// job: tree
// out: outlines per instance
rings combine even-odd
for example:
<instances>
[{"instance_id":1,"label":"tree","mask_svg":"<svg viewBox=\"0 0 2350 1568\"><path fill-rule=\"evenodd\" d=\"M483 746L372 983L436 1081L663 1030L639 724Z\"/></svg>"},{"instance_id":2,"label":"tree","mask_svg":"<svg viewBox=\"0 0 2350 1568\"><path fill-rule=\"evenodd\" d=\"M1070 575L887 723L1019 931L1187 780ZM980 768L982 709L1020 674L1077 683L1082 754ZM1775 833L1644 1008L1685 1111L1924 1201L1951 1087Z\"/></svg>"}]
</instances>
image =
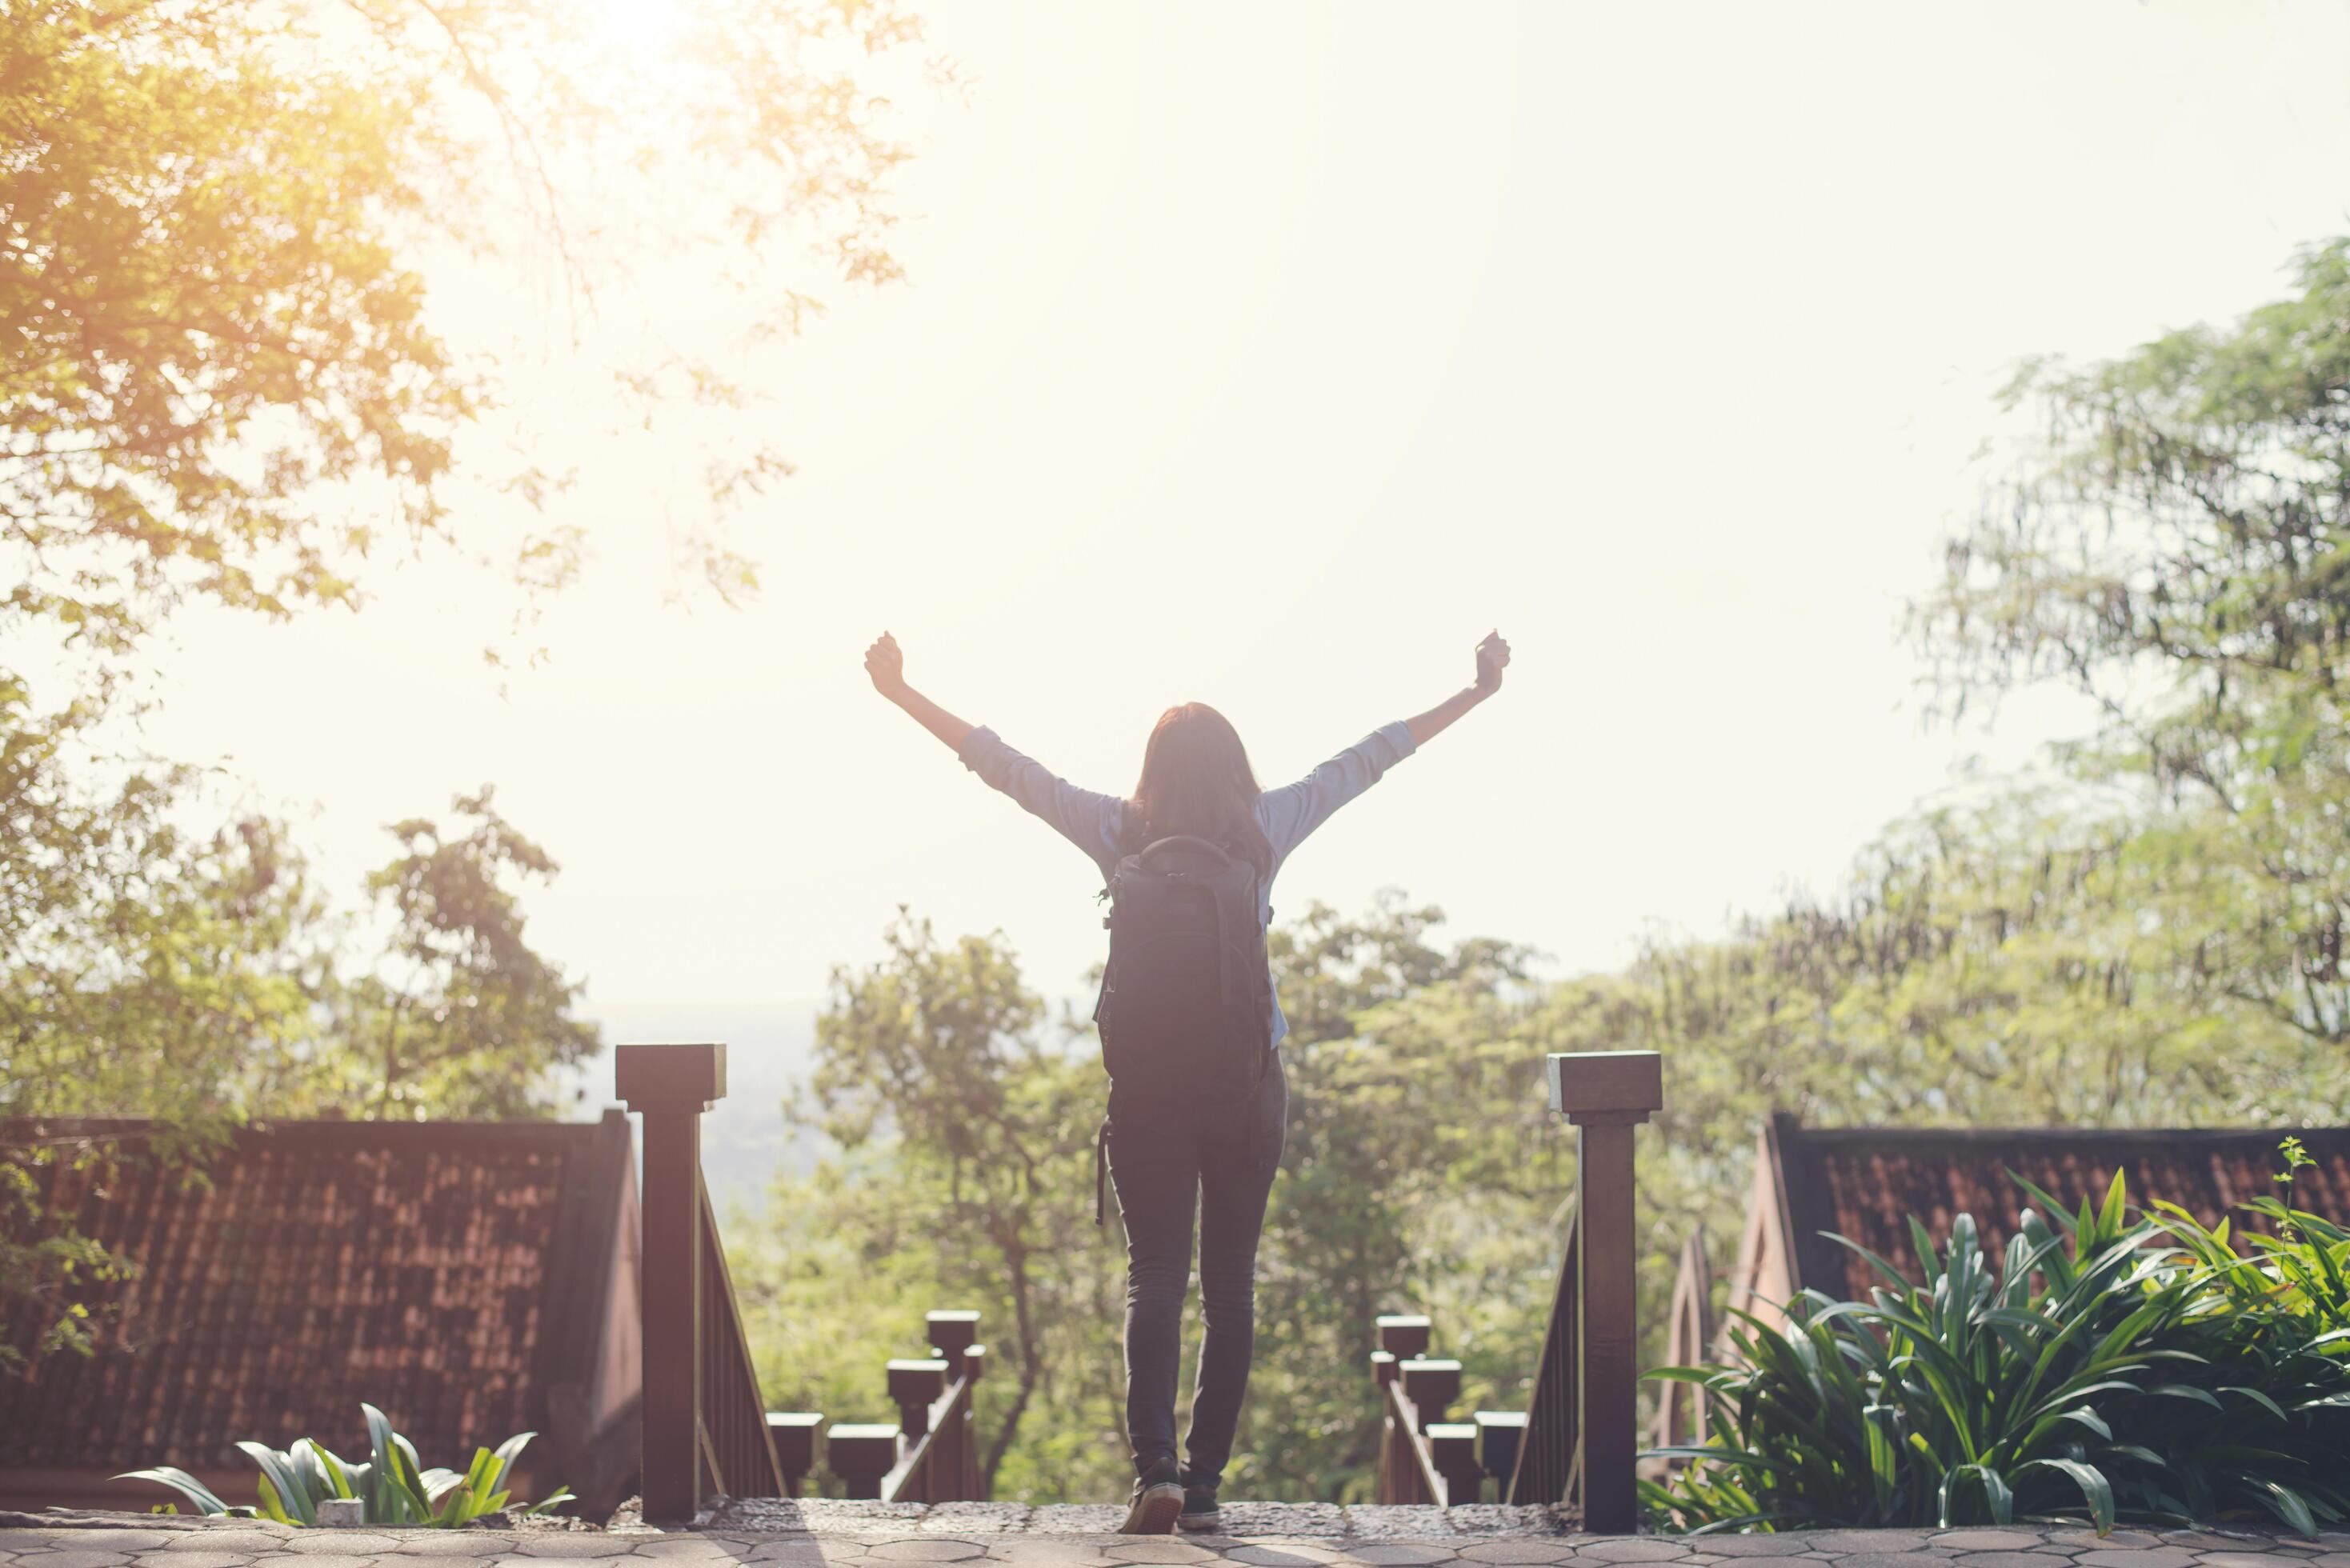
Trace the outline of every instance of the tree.
<instances>
[{"instance_id":1,"label":"tree","mask_svg":"<svg viewBox=\"0 0 2350 1568\"><path fill-rule=\"evenodd\" d=\"M431 325L421 247L434 240L552 246L568 288L589 300L625 259L708 246L712 268L739 281L753 334L786 330L814 302L788 286L778 240L805 239L845 279L889 281L886 176L906 151L889 134L890 105L859 80L873 63L918 44L919 26L895 5L741 0L719 8L664 75L617 66L578 7L532 0L14 0L1 78L0 317L0 545L13 568L0 630L54 625L88 649L117 655L190 597L282 617L301 605L353 601L361 563L385 541L455 541L532 590L561 586L578 565L585 536L559 518L486 538L499 507L469 507L463 538L446 498L464 429L497 404L490 345L452 343ZM606 369L647 414L666 399L733 404L746 389L681 343ZM652 210L629 227L614 169L661 189L716 192L706 234ZM756 486L785 465L764 446L712 461L713 503ZM756 583L750 564L703 533L691 540L711 581L736 591ZM476 477L542 504L561 477L526 469ZM599 230L573 222L577 191L598 179ZM652 79L672 96L644 102Z\"/></svg>"},{"instance_id":2,"label":"tree","mask_svg":"<svg viewBox=\"0 0 2350 1568\"><path fill-rule=\"evenodd\" d=\"M2085 777L2125 784L2206 862L2200 877L2227 892L2231 993L2324 1042L2350 1041L2350 981L2340 961L2350 874L2343 825L2350 799L2350 741L2342 677L2350 672L2350 239L2306 249L2293 266L2298 295L2255 310L2232 327L2176 331L2112 361L2083 368L2035 361L2018 374L2008 401L2037 412L2042 434L1995 488L1982 516L1951 541L1943 584L1919 607L1915 625L1954 708L2033 681L2061 681L2094 700L2103 729L2066 755Z\"/></svg>"},{"instance_id":3,"label":"tree","mask_svg":"<svg viewBox=\"0 0 2350 1568\"><path fill-rule=\"evenodd\" d=\"M882 1359L917 1345L923 1305L978 1304L996 1350L983 1392L983 1473L993 1489L1015 1448L1102 1447L1099 1421L1072 1428L1070 1403L1096 1413L1116 1385L1087 1360L1119 1296L1116 1256L1091 1222L1094 1141L1103 1106L1099 1069L1055 1029L998 939L938 942L928 924L902 914L887 934L887 956L864 971L837 970L817 1032L809 1118L845 1151L844 1161L776 1194L785 1253L745 1258L743 1272L759 1319L806 1350L781 1357L784 1386L806 1389L816 1364L833 1363L848 1375L820 1396L867 1404ZM854 1352L867 1339L841 1320L872 1318L876 1272L912 1293L888 1314L899 1349ZM814 1334L775 1308L783 1280L796 1271L816 1288L796 1302L822 1314ZM1031 1424L1032 1405L1050 1388L1094 1397L1057 1403L1045 1422ZM1043 1480L1033 1456L1012 1467L1030 1487ZM1063 1455L1104 1469L1106 1451ZM812 1241L831 1263L808 1274Z\"/></svg>"}]
</instances>

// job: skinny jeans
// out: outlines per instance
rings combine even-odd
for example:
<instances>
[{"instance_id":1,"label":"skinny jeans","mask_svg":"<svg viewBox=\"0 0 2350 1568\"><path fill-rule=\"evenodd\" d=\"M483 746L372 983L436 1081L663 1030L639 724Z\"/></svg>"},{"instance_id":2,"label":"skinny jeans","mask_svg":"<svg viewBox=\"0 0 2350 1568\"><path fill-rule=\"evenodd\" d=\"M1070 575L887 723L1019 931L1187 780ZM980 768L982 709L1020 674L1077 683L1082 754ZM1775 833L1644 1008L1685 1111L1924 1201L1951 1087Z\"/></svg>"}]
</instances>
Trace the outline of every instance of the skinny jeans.
<instances>
[{"instance_id":1,"label":"skinny jeans","mask_svg":"<svg viewBox=\"0 0 2350 1568\"><path fill-rule=\"evenodd\" d=\"M1214 1484L1230 1459L1253 1356L1255 1262L1269 1193L1283 1152L1286 1116L1285 1075L1275 1050L1254 1095L1238 1106L1169 1116L1123 1105L1113 1089L1107 1137L1107 1167L1126 1233L1128 1261L1125 1338L1128 1429L1138 1475L1177 1455L1175 1420L1184 1303L1190 1284L1196 1213L1202 1329L1184 1468L1186 1484Z\"/></svg>"}]
</instances>

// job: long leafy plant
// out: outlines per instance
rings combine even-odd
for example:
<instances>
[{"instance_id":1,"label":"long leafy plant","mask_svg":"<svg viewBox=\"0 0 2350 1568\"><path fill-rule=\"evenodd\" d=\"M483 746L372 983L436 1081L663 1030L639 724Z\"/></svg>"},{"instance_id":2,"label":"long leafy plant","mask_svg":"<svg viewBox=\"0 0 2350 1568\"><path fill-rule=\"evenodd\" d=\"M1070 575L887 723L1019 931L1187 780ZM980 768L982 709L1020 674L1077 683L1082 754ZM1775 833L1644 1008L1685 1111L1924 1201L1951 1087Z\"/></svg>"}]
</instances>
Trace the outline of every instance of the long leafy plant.
<instances>
[{"instance_id":1,"label":"long leafy plant","mask_svg":"<svg viewBox=\"0 0 2350 1568\"><path fill-rule=\"evenodd\" d=\"M1944 1250L1912 1220L1922 1283L1856 1245L1887 1282L1862 1303L1807 1292L1790 1306L1784 1330L1742 1313L1731 1332L1733 1365L1662 1368L1653 1376L1698 1385L1716 1434L1707 1444L1653 1450L1681 1468L1643 1487L1650 1514L1661 1528L1705 1531L2085 1520L2106 1531L2120 1518L2171 1522L2258 1513L2305 1532L2350 1514L2350 1500L2324 1456L2345 1451L2350 1402L2350 1235L2315 1217L2262 1200L2282 1234L2256 1239L2244 1254L2171 1205L2134 1212L2118 1173L2102 1202L2073 1213L2026 1185L2056 1223L2028 1210L1997 1273L1988 1267L1971 1216L1959 1216Z\"/></svg>"},{"instance_id":2,"label":"long leafy plant","mask_svg":"<svg viewBox=\"0 0 2350 1568\"><path fill-rule=\"evenodd\" d=\"M370 1441L370 1458L363 1464L345 1461L312 1438L303 1438L283 1451L249 1440L235 1445L259 1466L259 1508L229 1505L189 1472L166 1465L116 1477L155 1481L177 1490L205 1515L266 1518L285 1524L315 1526L320 1501L352 1498L362 1501L364 1523L391 1526L453 1528L505 1508L511 1497L506 1483L515 1459L536 1433L522 1432L493 1449L478 1449L466 1471L421 1468L415 1449L375 1406L362 1404ZM526 1518L573 1500L568 1489L558 1489L552 1496L518 1511Z\"/></svg>"}]
</instances>

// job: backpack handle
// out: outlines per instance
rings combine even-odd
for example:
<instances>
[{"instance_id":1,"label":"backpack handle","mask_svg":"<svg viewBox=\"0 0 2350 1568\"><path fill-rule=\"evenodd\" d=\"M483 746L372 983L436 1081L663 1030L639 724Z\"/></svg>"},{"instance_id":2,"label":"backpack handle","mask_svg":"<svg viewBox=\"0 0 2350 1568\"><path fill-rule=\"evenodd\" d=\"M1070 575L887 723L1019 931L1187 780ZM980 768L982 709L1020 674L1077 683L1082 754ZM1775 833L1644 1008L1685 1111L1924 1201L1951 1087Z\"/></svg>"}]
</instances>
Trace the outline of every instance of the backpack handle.
<instances>
[{"instance_id":1,"label":"backpack handle","mask_svg":"<svg viewBox=\"0 0 2350 1568\"><path fill-rule=\"evenodd\" d=\"M1227 861L1232 858L1229 851L1212 841L1194 836L1178 835L1158 839L1140 851L1136 859L1146 867L1163 851L1180 848L1210 850Z\"/></svg>"}]
</instances>

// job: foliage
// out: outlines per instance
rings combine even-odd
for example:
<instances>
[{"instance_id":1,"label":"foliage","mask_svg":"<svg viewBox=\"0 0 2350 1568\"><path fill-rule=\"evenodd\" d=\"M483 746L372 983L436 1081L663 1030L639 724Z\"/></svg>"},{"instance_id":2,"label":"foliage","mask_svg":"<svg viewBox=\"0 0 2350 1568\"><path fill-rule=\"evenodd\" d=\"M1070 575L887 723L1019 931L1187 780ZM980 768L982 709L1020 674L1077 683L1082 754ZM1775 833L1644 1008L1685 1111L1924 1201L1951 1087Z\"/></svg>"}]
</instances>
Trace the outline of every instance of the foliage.
<instances>
[{"instance_id":1,"label":"foliage","mask_svg":"<svg viewBox=\"0 0 2350 1568\"><path fill-rule=\"evenodd\" d=\"M2166 1219L2130 1211L2119 1172L2102 1204L2072 1215L2035 1189L2057 1225L2029 1210L1995 1272L1980 1251L1972 1216L1959 1215L1945 1250L1911 1221L1922 1282L1913 1283L1886 1260L1866 1253L1887 1281L1865 1304L1804 1293L1784 1332L1741 1313L1731 1366L1666 1368L1654 1375L1700 1387L1718 1433L1706 1444L1656 1451L1688 1462L1663 1482L1643 1482L1643 1495L1659 1525L1699 1530L1959 1524L2085 1517L2105 1532L2119 1518L2172 1524L2256 1514L2313 1534L2318 1521L2350 1517L2350 1496L2335 1472L2350 1427L2350 1334L2333 1326L2350 1238L2324 1220L2267 1202L2262 1211L2298 1225L2310 1240L2260 1237L2247 1257L2173 1205L2156 1204Z\"/></svg>"},{"instance_id":2,"label":"foliage","mask_svg":"<svg viewBox=\"0 0 2350 1568\"><path fill-rule=\"evenodd\" d=\"M1916 627L1954 708L2030 682L2058 681L2091 698L2103 720L2100 732L2066 752L2082 775L2126 783L2200 864L2195 880L2219 896L2188 935L2219 944L2229 994L2336 1048L2350 1039L2350 981L2340 962L2350 876L2341 824L2350 802L2350 726L2345 726L2342 679L2350 667L2350 239L2306 249L2294 265L2297 292L2227 327L2177 331L2109 362L2083 368L2035 361L2020 373L2009 399L2038 414L2042 434L1990 495L1981 518L1951 542L1943 584L1918 610Z\"/></svg>"},{"instance_id":3,"label":"foliage","mask_svg":"<svg viewBox=\"0 0 2350 1568\"><path fill-rule=\"evenodd\" d=\"M998 939L939 942L925 924L900 919L880 964L838 974L819 1033L814 1113L843 1148L809 1179L778 1184L763 1231L730 1227L734 1272L769 1399L839 1415L879 1404L881 1361L919 1345L924 1308L975 1306L997 1347L978 1410L996 1494L1071 1500L1123 1491L1127 1474L1118 1340L1124 1279L1113 1204L1107 1230L1093 1227L1094 1139L1106 1094L1088 1031L1071 1019L1050 1021ZM1539 1110L1540 1054L1504 1038L1522 1011L1523 949L1481 940L1441 950L1427 940L1440 916L1388 897L1358 920L1316 907L1271 944L1294 1031L1284 1047L1292 1089L1288 1149L1262 1251L1256 1369L1232 1485L1254 1497L1320 1497L1362 1492L1376 1444L1375 1401L1366 1363L1377 1314L1430 1300L1469 1366L1472 1399L1522 1382L1555 1211L1564 1177L1523 1164L1518 1136L1562 1144ZM1498 1099L1505 1127L1479 1120Z\"/></svg>"},{"instance_id":4,"label":"foliage","mask_svg":"<svg viewBox=\"0 0 2350 1568\"><path fill-rule=\"evenodd\" d=\"M312 1438L300 1438L283 1452L249 1440L235 1445L259 1466L259 1508L230 1507L197 1479L174 1467L158 1467L114 1478L153 1480L176 1490L205 1515L265 1518L287 1525L316 1526L318 1503L332 1499L361 1501L364 1524L452 1529L505 1508L511 1495L504 1486L515 1459L536 1433L520 1433L493 1449L478 1449L466 1472L421 1468L414 1448L373 1405L362 1404L372 1446L368 1462L346 1462ZM519 1511L527 1518L572 1500L567 1490L558 1488L555 1494Z\"/></svg>"},{"instance_id":5,"label":"foliage","mask_svg":"<svg viewBox=\"0 0 2350 1568\"><path fill-rule=\"evenodd\" d=\"M201 839L182 830L197 783L186 770L131 769L111 792L89 790L59 758L82 742L79 714L0 732L0 1115L16 1119L0 1141L0 1305L31 1304L9 1320L46 1324L29 1343L0 1345L0 1368L60 1349L88 1351L104 1325L92 1308L129 1264L43 1206L53 1167L155 1162L195 1179L233 1127L253 1115L529 1116L551 1113L550 1074L595 1049L596 1031L573 1014L577 989L526 941L515 882L555 874L555 863L492 811L487 791L457 801L469 830L446 836L428 822L399 825L404 853L370 880L390 928L382 960L365 965L367 926L330 908L275 824L252 818ZM81 1117L151 1117L135 1138L85 1125Z\"/></svg>"},{"instance_id":6,"label":"foliage","mask_svg":"<svg viewBox=\"0 0 2350 1568\"><path fill-rule=\"evenodd\" d=\"M105 654L122 653L192 598L282 618L302 605L354 601L365 562L386 543L454 545L532 593L567 582L588 543L577 523L539 514L566 475L493 467L461 438L501 405L496 342L452 341L433 326L425 256L519 251L527 275L550 253L575 310L605 283L658 256L738 296L749 337L787 332L812 306L783 249L811 245L823 268L851 283L890 281L889 172L907 156L876 68L920 44L920 24L896 5L748 0L712 5L660 71L598 32L593 9L546 0L95 4L90 0L12 0L5 12L10 66L0 84L0 202L12 238L0 301L0 558L9 576L0 628L49 626ZM644 362L586 363L649 422L662 404L735 405L746 390L691 343L652 343ZM711 506L720 510L787 466L758 438L709 460ZM704 529L679 542L722 593L754 587L753 566ZM511 507L449 504L457 480L525 503L518 527ZM678 211L680 192L706 192L709 211Z\"/></svg>"}]
</instances>

